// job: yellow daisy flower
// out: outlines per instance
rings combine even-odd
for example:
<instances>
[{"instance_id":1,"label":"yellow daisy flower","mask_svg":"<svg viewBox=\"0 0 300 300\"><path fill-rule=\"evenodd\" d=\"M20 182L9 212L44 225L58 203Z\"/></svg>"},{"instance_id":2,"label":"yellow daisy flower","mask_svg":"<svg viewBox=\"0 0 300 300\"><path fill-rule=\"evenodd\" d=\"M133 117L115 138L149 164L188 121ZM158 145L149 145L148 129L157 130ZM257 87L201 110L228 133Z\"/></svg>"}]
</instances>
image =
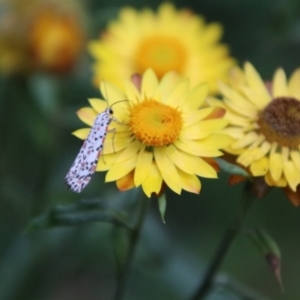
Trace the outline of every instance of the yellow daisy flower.
<instances>
[{"instance_id":1,"label":"yellow daisy flower","mask_svg":"<svg viewBox=\"0 0 300 300\"><path fill-rule=\"evenodd\" d=\"M225 150L237 156L237 162L243 166L248 167L253 176L264 176L266 183L270 186L287 187L296 193L300 180L300 69L297 69L288 80L283 69L279 69L275 72L274 77L272 82L265 84L255 69L250 63L246 63L243 71L239 69L233 70L231 80L231 86L222 83L219 87L224 98L223 102L213 98L209 100L211 105L225 108L227 111L224 118L230 120L230 125L223 131L232 136L236 140ZM300 204L294 201L294 204Z\"/></svg>"},{"instance_id":2,"label":"yellow daisy flower","mask_svg":"<svg viewBox=\"0 0 300 300\"><path fill-rule=\"evenodd\" d=\"M32 61L34 65L41 69L57 72L65 72L71 70L77 61L82 51L84 44L84 34L80 23L79 25L78 16L71 11L67 12L55 11L59 8L54 8L50 7L42 8L40 10L33 19L31 25L31 29L29 35L29 49Z\"/></svg>"},{"instance_id":3,"label":"yellow daisy flower","mask_svg":"<svg viewBox=\"0 0 300 300\"><path fill-rule=\"evenodd\" d=\"M94 67L94 80L97 85L103 77L122 88L124 78L128 78L135 73L141 74L148 68L152 68L160 80L167 71L175 71L184 77L190 77L192 87L201 82L208 82L210 94L217 91L216 81L220 79L225 80L229 69L234 64L234 60L229 56L227 47L219 42L222 32L221 24L213 23L206 25L202 17L193 14L187 10L176 10L171 3L164 3L159 6L157 13L149 9L138 11L132 8L123 8L120 13L119 19L110 23L105 33L97 40L90 42L89 47L90 52L96 60Z\"/></svg>"},{"instance_id":4,"label":"yellow daisy flower","mask_svg":"<svg viewBox=\"0 0 300 300\"><path fill-rule=\"evenodd\" d=\"M0 73L7 75L17 73L25 73L42 70L47 72L62 73L71 71L78 61L85 45L84 14L83 8L78 1L72 0L64 0L66 1L54 0L49 1L41 0L28 1L18 0L0 0Z\"/></svg>"},{"instance_id":5,"label":"yellow daisy flower","mask_svg":"<svg viewBox=\"0 0 300 300\"><path fill-rule=\"evenodd\" d=\"M107 171L106 182L116 181L119 190L125 190L135 187L141 186L148 197L153 193L159 193L164 183L175 192L179 194L184 190L194 193L200 193L201 184L197 176L212 178L217 178L216 170L204 159L222 155L219 149L226 147L232 142L232 137L219 133L229 122L221 118L225 113L223 108L208 107L204 104L207 94L207 85L203 84L190 89L190 83L188 79L182 79L173 72L169 72L159 81L152 69L148 69L143 76L133 76L131 81L126 81L122 91L109 82L102 82L99 89L106 100L96 99L89 99L91 107L86 107L79 110L78 115L81 120L90 126L92 126L97 115L105 110L109 106L113 105L114 117L118 122L112 121L104 144L103 157L98 160L97 171ZM85 139L90 132L90 128L83 128L72 133L81 139Z\"/></svg>"}]
</instances>

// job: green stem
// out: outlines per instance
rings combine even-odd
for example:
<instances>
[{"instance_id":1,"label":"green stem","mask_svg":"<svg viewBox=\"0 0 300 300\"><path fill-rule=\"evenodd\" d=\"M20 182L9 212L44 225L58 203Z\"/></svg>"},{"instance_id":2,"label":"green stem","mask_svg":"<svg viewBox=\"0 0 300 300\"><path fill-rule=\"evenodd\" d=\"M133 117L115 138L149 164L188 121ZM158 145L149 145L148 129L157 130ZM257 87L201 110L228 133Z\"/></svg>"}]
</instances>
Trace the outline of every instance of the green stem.
<instances>
[{"instance_id":1,"label":"green stem","mask_svg":"<svg viewBox=\"0 0 300 300\"><path fill-rule=\"evenodd\" d=\"M126 290L129 274L131 269L134 256L136 251L137 245L146 214L149 202L150 201L143 196L139 199L140 205L140 209L135 226L129 232L129 246L125 260L124 264L119 271L117 281L116 293L114 299L117 300L121 300L124 298Z\"/></svg>"},{"instance_id":2,"label":"green stem","mask_svg":"<svg viewBox=\"0 0 300 300\"><path fill-rule=\"evenodd\" d=\"M255 197L251 194L249 192L252 187L249 182L246 186L245 190L241 199L240 208L237 215L230 224L221 240L210 265L209 266L204 276L204 280L200 283L199 287L196 291L191 300L200 300L205 298L205 297L211 289L214 283L214 280L224 260L237 236L240 232L244 223L247 213Z\"/></svg>"}]
</instances>

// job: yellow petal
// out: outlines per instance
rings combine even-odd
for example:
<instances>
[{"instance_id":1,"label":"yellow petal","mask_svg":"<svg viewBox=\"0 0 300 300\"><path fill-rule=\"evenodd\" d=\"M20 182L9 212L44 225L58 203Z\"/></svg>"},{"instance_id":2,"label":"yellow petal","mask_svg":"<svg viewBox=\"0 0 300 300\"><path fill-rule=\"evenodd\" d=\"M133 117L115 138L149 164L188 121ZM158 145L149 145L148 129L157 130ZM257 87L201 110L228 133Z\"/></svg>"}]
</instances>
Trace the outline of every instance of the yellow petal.
<instances>
[{"instance_id":1,"label":"yellow petal","mask_svg":"<svg viewBox=\"0 0 300 300\"><path fill-rule=\"evenodd\" d=\"M233 143L234 139L230 136L225 134L212 134L202 140L203 143L208 146L214 148L219 149L223 149L229 146Z\"/></svg>"},{"instance_id":2,"label":"yellow petal","mask_svg":"<svg viewBox=\"0 0 300 300\"><path fill-rule=\"evenodd\" d=\"M254 157L255 160L259 160L260 159L264 156L268 154L267 153L271 150L271 144L269 142L265 141L261 144L262 145L258 147L258 151L256 153Z\"/></svg>"},{"instance_id":3,"label":"yellow petal","mask_svg":"<svg viewBox=\"0 0 300 300\"><path fill-rule=\"evenodd\" d=\"M145 146L144 149L139 152L141 153L138 154L136 166L134 176L134 183L136 187L142 184L147 177L151 169L153 160L153 153L151 152L145 151Z\"/></svg>"},{"instance_id":4,"label":"yellow petal","mask_svg":"<svg viewBox=\"0 0 300 300\"><path fill-rule=\"evenodd\" d=\"M284 187L288 186L287 185L287 182L285 177L283 175L278 181L274 181L274 180L271 175L269 171L267 174L266 172L265 179L266 183L271 186Z\"/></svg>"},{"instance_id":5,"label":"yellow petal","mask_svg":"<svg viewBox=\"0 0 300 300\"><path fill-rule=\"evenodd\" d=\"M207 119L205 120L216 119L222 118L226 115L226 111L227 112L225 108L217 107L212 111L212 113L204 119Z\"/></svg>"},{"instance_id":6,"label":"yellow petal","mask_svg":"<svg viewBox=\"0 0 300 300\"><path fill-rule=\"evenodd\" d=\"M91 128L84 128L77 130L73 132L72 133L72 134L80 139L85 140L89 134L91 130Z\"/></svg>"},{"instance_id":7,"label":"yellow petal","mask_svg":"<svg viewBox=\"0 0 300 300\"><path fill-rule=\"evenodd\" d=\"M200 122L197 123L187 127L184 127L181 131L179 137L179 139L185 139L192 140L201 139L206 137L210 135L210 132L202 131L201 128ZM207 122L206 120L205 122Z\"/></svg>"},{"instance_id":8,"label":"yellow petal","mask_svg":"<svg viewBox=\"0 0 300 300\"><path fill-rule=\"evenodd\" d=\"M118 151L122 150L128 146L131 142L133 138L131 137L109 138L111 137L109 136L107 136L105 140L103 150L105 154L109 154L118 152Z\"/></svg>"},{"instance_id":9,"label":"yellow petal","mask_svg":"<svg viewBox=\"0 0 300 300\"><path fill-rule=\"evenodd\" d=\"M184 126L187 127L196 123L197 123L205 118L211 114L215 109L214 107L208 107L198 110L196 110L184 113Z\"/></svg>"},{"instance_id":10,"label":"yellow petal","mask_svg":"<svg viewBox=\"0 0 300 300\"><path fill-rule=\"evenodd\" d=\"M96 171L106 171L110 169L114 164L115 158L116 160L116 155L114 154L108 154L106 155L102 152L99 158L97 166Z\"/></svg>"},{"instance_id":11,"label":"yellow petal","mask_svg":"<svg viewBox=\"0 0 300 300\"><path fill-rule=\"evenodd\" d=\"M252 143L252 147L256 147L260 145L261 144L266 141L266 139L264 135L260 133L257 133L257 137L255 141Z\"/></svg>"},{"instance_id":12,"label":"yellow petal","mask_svg":"<svg viewBox=\"0 0 300 300\"><path fill-rule=\"evenodd\" d=\"M115 124L119 124L128 129L125 130L128 130L129 117L128 108L128 103L125 102L125 103L120 102L115 104L117 105L112 109L113 111L111 126L116 127Z\"/></svg>"},{"instance_id":13,"label":"yellow petal","mask_svg":"<svg viewBox=\"0 0 300 300\"><path fill-rule=\"evenodd\" d=\"M247 81L249 86L256 94L256 106L260 108L264 108L270 101L271 97L265 85L265 84L258 73L252 65L248 61L245 65L245 73Z\"/></svg>"},{"instance_id":14,"label":"yellow petal","mask_svg":"<svg viewBox=\"0 0 300 300\"><path fill-rule=\"evenodd\" d=\"M257 110L254 109L248 110L241 108L241 106L237 105L229 99L225 98L224 99L224 103L226 106L227 111L229 109L239 116L243 117L244 118L251 119L255 118L257 114Z\"/></svg>"},{"instance_id":15,"label":"yellow petal","mask_svg":"<svg viewBox=\"0 0 300 300\"><path fill-rule=\"evenodd\" d=\"M109 106L111 106L116 102L122 100L126 100L126 97L124 93L120 90L113 84L107 81L101 81L100 87L101 93L104 97L106 100Z\"/></svg>"},{"instance_id":16,"label":"yellow petal","mask_svg":"<svg viewBox=\"0 0 300 300\"><path fill-rule=\"evenodd\" d=\"M230 83L234 86L238 86L239 88L244 85L246 84L246 80L245 75L243 71L240 67L232 67L229 73L229 77Z\"/></svg>"},{"instance_id":17,"label":"yellow petal","mask_svg":"<svg viewBox=\"0 0 300 300\"><path fill-rule=\"evenodd\" d=\"M254 177L255 176L263 176L268 172L269 168L269 159L266 157L264 157L258 160L253 162L250 167L250 170Z\"/></svg>"},{"instance_id":18,"label":"yellow petal","mask_svg":"<svg viewBox=\"0 0 300 300\"><path fill-rule=\"evenodd\" d=\"M221 25L217 23L210 23L206 28L204 34L204 39L206 43L211 44L209 43L214 43L220 39L222 35L223 31L223 29Z\"/></svg>"},{"instance_id":19,"label":"yellow petal","mask_svg":"<svg viewBox=\"0 0 300 300\"><path fill-rule=\"evenodd\" d=\"M118 119L117 122L113 119L109 126L109 131L115 131L117 135L119 133L120 133L124 134L129 133L129 128L127 124L125 122L124 124L122 119Z\"/></svg>"},{"instance_id":20,"label":"yellow petal","mask_svg":"<svg viewBox=\"0 0 300 300\"><path fill-rule=\"evenodd\" d=\"M110 101L109 106L109 108L111 108L113 112L113 115L118 118L123 117L124 113L126 115L128 115L128 109L130 106L130 101L124 93L124 97L117 101L114 101L112 104Z\"/></svg>"},{"instance_id":21,"label":"yellow petal","mask_svg":"<svg viewBox=\"0 0 300 300\"><path fill-rule=\"evenodd\" d=\"M116 164L113 165L108 171L105 178L105 182L109 182L117 180L123 177L133 170L135 168L136 164L136 156L134 156L123 162L122 163Z\"/></svg>"},{"instance_id":22,"label":"yellow petal","mask_svg":"<svg viewBox=\"0 0 300 300\"><path fill-rule=\"evenodd\" d=\"M138 20L139 15L137 11L134 8L130 7L124 7L120 12L120 19L124 22L121 24L125 24L127 26L131 25L133 26L139 19Z\"/></svg>"},{"instance_id":23,"label":"yellow petal","mask_svg":"<svg viewBox=\"0 0 300 300\"><path fill-rule=\"evenodd\" d=\"M245 96L254 106L257 110L259 110L263 107L261 107L261 103L258 102L257 95L252 89L245 85L238 88L240 88L242 92Z\"/></svg>"},{"instance_id":24,"label":"yellow petal","mask_svg":"<svg viewBox=\"0 0 300 300\"><path fill-rule=\"evenodd\" d=\"M138 90L135 86L131 81L125 81L125 87L126 95L126 99L129 99L131 104L132 103L136 104L138 103L141 96Z\"/></svg>"},{"instance_id":25,"label":"yellow petal","mask_svg":"<svg viewBox=\"0 0 300 300\"><path fill-rule=\"evenodd\" d=\"M204 157L216 157L221 156L224 154L222 152L218 150L211 147L207 146L200 141L198 140L193 141L189 140L181 139L183 140L178 140L173 143L176 147L184 152L194 155Z\"/></svg>"},{"instance_id":26,"label":"yellow petal","mask_svg":"<svg viewBox=\"0 0 300 300\"><path fill-rule=\"evenodd\" d=\"M179 178L177 170L175 166L172 162L167 156L165 152L166 151L166 147L160 147L154 149L154 155L155 161L163 179L170 189L179 194L181 193L181 187Z\"/></svg>"},{"instance_id":27,"label":"yellow petal","mask_svg":"<svg viewBox=\"0 0 300 300\"><path fill-rule=\"evenodd\" d=\"M114 128L111 129L113 130L109 130L106 137L107 141L109 139L115 140L114 139L124 138L128 138L128 140L131 140L131 133L128 131L118 131Z\"/></svg>"},{"instance_id":28,"label":"yellow petal","mask_svg":"<svg viewBox=\"0 0 300 300\"><path fill-rule=\"evenodd\" d=\"M183 108L182 106L183 111L192 111L196 110L203 105L204 102L208 94L208 86L205 82L205 84L201 84L197 86L188 92L187 96L183 104Z\"/></svg>"},{"instance_id":29,"label":"yellow petal","mask_svg":"<svg viewBox=\"0 0 300 300\"><path fill-rule=\"evenodd\" d=\"M232 109L242 115L248 117L254 117L257 113L251 102L250 102L240 94L231 88L227 85L223 83L220 83L220 89L225 98L224 100L227 105Z\"/></svg>"},{"instance_id":30,"label":"yellow petal","mask_svg":"<svg viewBox=\"0 0 300 300\"><path fill-rule=\"evenodd\" d=\"M231 149L229 146L226 150L226 152L227 152L236 156L238 156L242 154L244 152L243 149Z\"/></svg>"},{"instance_id":31,"label":"yellow petal","mask_svg":"<svg viewBox=\"0 0 300 300\"><path fill-rule=\"evenodd\" d=\"M157 93L158 93L162 96L161 97L163 104L169 96L172 91L178 83L179 79L179 77L177 73L173 71L172 71L165 74L159 83L159 85Z\"/></svg>"},{"instance_id":32,"label":"yellow petal","mask_svg":"<svg viewBox=\"0 0 300 300\"><path fill-rule=\"evenodd\" d=\"M197 176L196 175L188 174L178 169L178 173L180 180L182 188L183 189L187 191L192 193L199 194L201 189L201 183Z\"/></svg>"},{"instance_id":33,"label":"yellow petal","mask_svg":"<svg viewBox=\"0 0 300 300\"><path fill-rule=\"evenodd\" d=\"M231 147L231 148L236 149L242 148L248 146L257 140L258 136L256 132L252 131L250 131L240 139L232 144Z\"/></svg>"},{"instance_id":34,"label":"yellow petal","mask_svg":"<svg viewBox=\"0 0 300 300\"><path fill-rule=\"evenodd\" d=\"M287 84L287 80L286 75L283 69L279 68L275 73L273 80L272 91L273 89L273 96L276 98L282 96L288 96L289 94Z\"/></svg>"},{"instance_id":35,"label":"yellow petal","mask_svg":"<svg viewBox=\"0 0 300 300\"><path fill-rule=\"evenodd\" d=\"M120 191L125 191L135 187L134 185L133 178L133 172L131 172L116 181L117 186Z\"/></svg>"},{"instance_id":36,"label":"yellow petal","mask_svg":"<svg viewBox=\"0 0 300 300\"><path fill-rule=\"evenodd\" d=\"M226 108L226 107L223 102L223 101L220 100L220 99L210 96L206 99L206 101L208 104L209 105L213 107L219 107Z\"/></svg>"},{"instance_id":37,"label":"yellow petal","mask_svg":"<svg viewBox=\"0 0 300 300\"><path fill-rule=\"evenodd\" d=\"M152 98L156 93L158 86L158 81L157 77L152 69L147 69L144 74L142 80L141 90L141 94L143 97Z\"/></svg>"},{"instance_id":38,"label":"yellow petal","mask_svg":"<svg viewBox=\"0 0 300 300\"><path fill-rule=\"evenodd\" d=\"M237 159L237 162L241 164L246 167L253 163L254 162L254 158L257 150L257 148L246 148Z\"/></svg>"},{"instance_id":39,"label":"yellow petal","mask_svg":"<svg viewBox=\"0 0 300 300\"><path fill-rule=\"evenodd\" d=\"M241 128L233 127L227 127L223 129L220 132L230 136L236 140L242 138L244 135L244 133Z\"/></svg>"},{"instance_id":40,"label":"yellow petal","mask_svg":"<svg viewBox=\"0 0 300 300\"><path fill-rule=\"evenodd\" d=\"M94 57L102 60L102 59L106 60L107 59L113 59L111 51L107 51L103 44L102 44L97 41L92 41L88 43L88 48L91 53Z\"/></svg>"},{"instance_id":41,"label":"yellow petal","mask_svg":"<svg viewBox=\"0 0 300 300\"><path fill-rule=\"evenodd\" d=\"M287 146L282 146L281 148L281 152L283 159L284 163L285 162L289 159L290 152L290 148Z\"/></svg>"},{"instance_id":42,"label":"yellow petal","mask_svg":"<svg viewBox=\"0 0 300 300\"><path fill-rule=\"evenodd\" d=\"M224 119L211 119L213 120L208 120L200 121L199 123L186 127L185 127L181 130L179 138L182 139L201 139L206 137L213 133L214 133L223 128L227 125L229 121Z\"/></svg>"},{"instance_id":43,"label":"yellow petal","mask_svg":"<svg viewBox=\"0 0 300 300\"><path fill-rule=\"evenodd\" d=\"M297 186L300 182L300 174L296 167L295 166L292 161L289 160L284 163L284 167L283 171L288 183L289 187L294 191L296 191L297 187Z\"/></svg>"},{"instance_id":44,"label":"yellow petal","mask_svg":"<svg viewBox=\"0 0 300 300\"><path fill-rule=\"evenodd\" d=\"M160 192L163 180L162 181L162 177L155 163L153 162L151 165L150 171L149 172L145 180L143 181L142 186L143 190L148 197L151 197L151 194L154 193L158 194Z\"/></svg>"},{"instance_id":45,"label":"yellow petal","mask_svg":"<svg viewBox=\"0 0 300 300\"><path fill-rule=\"evenodd\" d=\"M210 178L217 178L217 174L214 168L205 161L199 157L198 156L194 156L176 149L177 148L172 145L170 145L166 150L166 154L175 165L186 173L191 174L195 174L203 177Z\"/></svg>"},{"instance_id":46,"label":"yellow petal","mask_svg":"<svg viewBox=\"0 0 300 300\"><path fill-rule=\"evenodd\" d=\"M133 156L137 155L138 152L141 148L142 147L140 142L136 140L135 140L130 143L129 143L127 147L119 152L115 161L116 164L120 163L128 159Z\"/></svg>"},{"instance_id":47,"label":"yellow petal","mask_svg":"<svg viewBox=\"0 0 300 300\"><path fill-rule=\"evenodd\" d=\"M224 119L213 119L209 120L205 120L200 122L200 127L202 132L205 132L210 134L222 129L227 125L228 125L229 121Z\"/></svg>"},{"instance_id":48,"label":"yellow petal","mask_svg":"<svg viewBox=\"0 0 300 300\"><path fill-rule=\"evenodd\" d=\"M195 173L196 175L207 178L213 178L213 179L218 177L216 170L207 162L203 159L199 157L198 157L195 163L195 168L197 168L196 172Z\"/></svg>"},{"instance_id":49,"label":"yellow petal","mask_svg":"<svg viewBox=\"0 0 300 300\"><path fill-rule=\"evenodd\" d=\"M174 5L171 3L166 3L168 2L161 4L158 9L158 13L159 19L161 19L168 20L168 21L176 16L177 16L177 14L175 10Z\"/></svg>"},{"instance_id":50,"label":"yellow petal","mask_svg":"<svg viewBox=\"0 0 300 300\"><path fill-rule=\"evenodd\" d=\"M250 126L252 120L250 118L246 118L237 114L234 113L230 111L228 107L227 106L225 117L224 115L224 119L229 120L230 120L230 124L234 126L242 127L243 129Z\"/></svg>"},{"instance_id":51,"label":"yellow petal","mask_svg":"<svg viewBox=\"0 0 300 300\"><path fill-rule=\"evenodd\" d=\"M77 116L78 114L79 119L85 123L90 126L93 126L95 120L98 114L97 113L93 108L89 107L86 107L82 108L77 111Z\"/></svg>"},{"instance_id":52,"label":"yellow petal","mask_svg":"<svg viewBox=\"0 0 300 300\"><path fill-rule=\"evenodd\" d=\"M299 151L291 151L290 154L292 160L295 166L298 170L300 173L300 155Z\"/></svg>"},{"instance_id":53,"label":"yellow petal","mask_svg":"<svg viewBox=\"0 0 300 300\"><path fill-rule=\"evenodd\" d=\"M300 99L300 68L299 68L295 70L291 76L291 77L288 84L289 94L292 97L296 97L294 98Z\"/></svg>"},{"instance_id":54,"label":"yellow petal","mask_svg":"<svg viewBox=\"0 0 300 300\"><path fill-rule=\"evenodd\" d=\"M98 114L102 112L106 109L108 108L108 103L106 101L99 99L95 98L92 98L88 99L89 102L92 107Z\"/></svg>"},{"instance_id":55,"label":"yellow petal","mask_svg":"<svg viewBox=\"0 0 300 300\"><path fill-rule=\"evenodd\" d=\"M176 108L180 106L185 98L189 87L190 82L189 79L185 79L180 82L176 86L172 91L168 98L165 99L163 103L167 105L169 105Z\"/></svg>"},{"instance_id":56,"label":"yellow petal","mask_svg":"<svg viewBox=\"0 0 300 300\"><path fill-rule=\"evenodd\" d=\"M278 181L280 178L282 174L283 170L283 158L282 154L274 152L270 154L270 174L274 180L274 181Z\"/></svg>"}]
</instances>

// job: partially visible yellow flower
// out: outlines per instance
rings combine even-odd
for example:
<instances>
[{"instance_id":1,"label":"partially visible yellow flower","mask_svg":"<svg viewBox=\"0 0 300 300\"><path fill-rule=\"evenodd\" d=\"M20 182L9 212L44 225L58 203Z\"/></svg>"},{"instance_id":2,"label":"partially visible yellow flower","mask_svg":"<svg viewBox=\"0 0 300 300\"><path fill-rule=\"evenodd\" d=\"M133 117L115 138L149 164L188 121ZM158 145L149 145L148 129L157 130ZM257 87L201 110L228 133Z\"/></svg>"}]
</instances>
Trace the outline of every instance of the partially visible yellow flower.
<instances>
[{"instance_id":1,"label":"partially visible yellow flower","mask_svg":"<svg viewBox=\"0 0 300 300\"><path fill-rule=\"evenodd\" d=\"M167 71L175 71L184 77L190 78L192 87L201 82L207 82L209 86L209 92L214 94L217 90L216 82L220 79L225 80L229 69L234 65L234 60L229 56L227 47L219 43L222 33L222 26L216 23L205 24L204 19L198 15L194 15L188 10L177 10L171 3L163 3L158 9L157 13L149 9L138 11L132 8L123 8L120 13L119 19L110 23L105 33L97 40L91 42L89 46L90 51L95 59L94 70L94 81L97 85L103 77L121 87L125 78L129 78L133 73L142 73L148 68L152 68L160 80Z\"/></svg>"},{"instance_id":2,"label":"partially visible yellow flower","mask_svg":"<svg viewBox=\"0 0 300 300\"><path fill-rule=\"evenodd\" d=\"M29 41L30 39L30 51L35 65L39 66L40 68L58 72L70 71L82 50L83 46L84 38L82 30L75 17L68 14L60 14L50 9L46 9L38 14L34 20L31 27Z\"/></svg>"},{"instance_id":3,"label":"partially visible yellow flower","mask_svg":"<svg viewBox=\"0 0 300 300\"><path fill-rule=\"evenodd\" d=\"M112 132L108 133L104 144L103 157L98 160L97 171L107 171L106 182L116 181L119 190L125 190L141 186L148 197L153 193L159 193L164 182L170 189L179 194L184 190L194 193L200 193L201 183L197 176L212 178L217 178L216 170L204 159L222 155L219 149L226 147L233 141L230 137L219 133L229 122L221 118L225 110L218 108L208 107L204 104L207 94L207 84L198 85L191 89L189 79L183 80L173 72L169 72L159 81L153 70L148 69L142 77L134 77L132 81L126 81L123 91L108 82L101 82L101 92L107 100L93 99L89 100L91 107L86 107L79 110L78 115L81 120L91 127L97 115L105 110L108 105L113 106L114 116L120 123L112 121L109 127ZM75 136L85 140L91 128L84 128L74 132ZM129 101L116 102L127 99Z\"/></svg>"},{"instance_id":4,"label":"partially visible yellow flower","mask_svg":"<svg viewBox=\"0 0 300 300\"><path fill-rule=\"evenodd\" d=\"M15 0L5 1L0 2L0 8L3 12L0 17L0 73L8 74L15 73L21 73L36 70L44 70L52 72L65 72L71 70L76 63L83 49L84 43L83 15L82 8L73 0L67 0L63 1L55 0L39 0L31 1Z\"/></svg>"},{"instance_id":5,"label":"partially visible yellow flower","mask_svg":"<svg viewBox=\"0 0 300 300\"><path fill-rule=\"evenodd\" d=\"M224 84L220 85L221 94L225 97L223 102L216 99L211 99L210 103L217 107L224 107L227 111L224 118L230 120L230 125L223 131L232 136L235 140L226 151L237 156L237 162L243 166L248 167L253 176L263 176L268 186L287 187L295 193L300 182L300 69L297 69L288 80L283 69L278 69L274 75L273 81L266 84L254 68L250 63L246 63L243 71L239 69L233 70L231 80L231 86ZM300 205L300 201L295 199L291 201L296 205Z\"/></svg>"}]
</instances>

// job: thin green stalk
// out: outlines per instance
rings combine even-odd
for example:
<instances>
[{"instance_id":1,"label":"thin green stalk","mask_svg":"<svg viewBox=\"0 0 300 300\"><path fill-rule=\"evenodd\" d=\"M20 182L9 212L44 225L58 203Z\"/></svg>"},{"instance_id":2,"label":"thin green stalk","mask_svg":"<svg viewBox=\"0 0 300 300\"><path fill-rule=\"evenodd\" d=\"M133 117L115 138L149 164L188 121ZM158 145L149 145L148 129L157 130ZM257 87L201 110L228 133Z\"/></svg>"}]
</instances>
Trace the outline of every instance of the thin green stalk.
<instances>
[{"instance_id":1,"label":"thin green stalk","mask_svg":"<svg viewBox=\"0 0 300 300\"><path fill-rule=\"evenodd\" d=\"M240 232L244 223L247 213L252 203L254 202L255 198L252 193L249 193L252 186L249 182L246 186L245 190L241 199L240 208L237 215L230 224L221 240L213 258L204 276L204 277L195 293L190 300L199 300L204 299L213 286L215 278L223 262L235 240L237 236Z\"/></svg>"},{"instance_id":2,"label":"thin green stalk","mask_svg":"<svg viewBox=\"0 0 300 300\"><path fill-rule=\"evenodd\" d=\"M123 266L120 270L118 274L116 292L114 299L117 300L121 300L124 298L126 290L128 280L137 246L140 235L146 214L149 202L149 200L141 193L142 196L138 200L140 203L140 210L134 228L129 231L129 245L127 255Z\"/></svg>"}]
</instances>

